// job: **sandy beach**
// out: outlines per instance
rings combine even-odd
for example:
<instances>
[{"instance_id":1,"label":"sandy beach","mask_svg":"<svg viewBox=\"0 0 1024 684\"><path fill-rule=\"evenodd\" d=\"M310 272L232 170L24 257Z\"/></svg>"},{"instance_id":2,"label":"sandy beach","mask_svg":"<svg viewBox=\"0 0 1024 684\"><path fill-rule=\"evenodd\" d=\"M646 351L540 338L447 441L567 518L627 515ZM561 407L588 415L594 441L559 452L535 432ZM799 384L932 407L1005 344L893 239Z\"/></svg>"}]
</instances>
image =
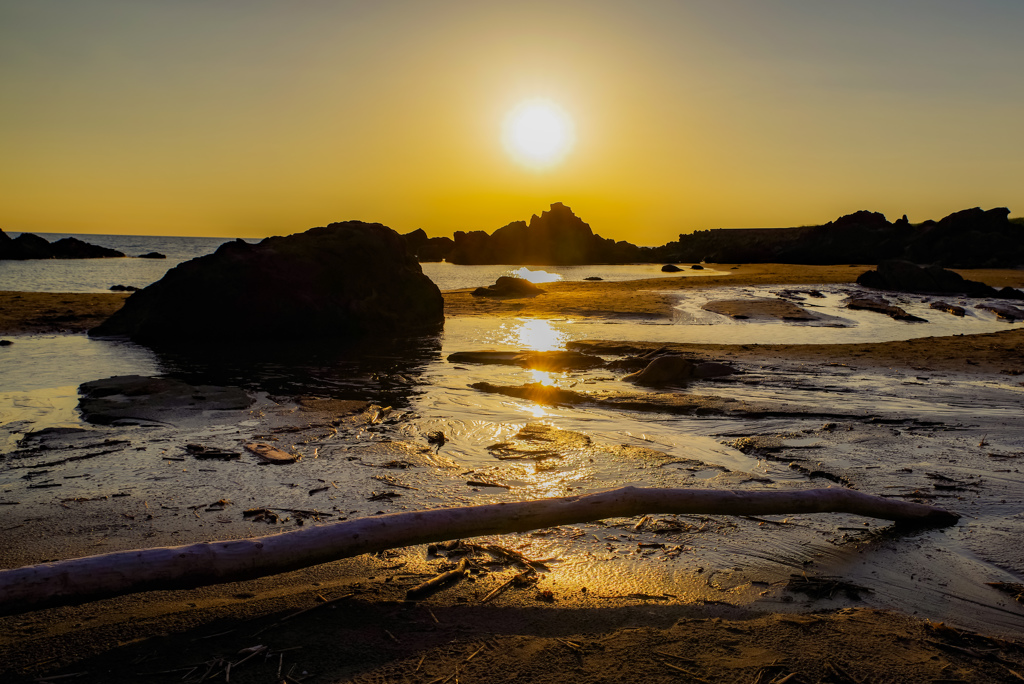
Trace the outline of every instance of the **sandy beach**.
<instances>
[{"instance_id":1,"label":"sandy beach","mask_svg":"<svg viewBox=\"0 0 1024 684\"><path fill-rule=\"evenodd\" d=\"M607 434L586 434L575 417L541 433L513 428L505 445L512 452L557 445L581 464L612 455L625 483L636 477L664 478L672 466L694 486L738 487L759 477L790 486L849 486L964 512L960 530L904 535L875 520L866 536L850 530L869 525L850 515L835 521L662 516L489 538L490 542L548 561L550 569L506 586L524 568L473 546L454 552L416 547L360 556L261 579L182 590L150 592L0 617L1 668L9 681L144 682L575 682L639 680L657 682L1007 682L1024 680L1024 617L1019 580L1023 560L1011 539L1020 529L1019 469L1023 435L1003 396L1018 396L1024 377L1024 330L1009 324L1004 332L852 344L706 344L576 341L568 348L604 358L626 359L659 349L739 368L737 378L691 390L720 400L701 404L707 411L679 408L688 429L735 454L727 467L680 457L653 438L646 447L615 445ZM4 568L112 551L242 537L452 501L478 503L540 495L525 485L466 492L465 480L529 481L516 460L467 469L424 439L439 420L409 412L400 420L382 420L365 405L318 404L310 398L262 396L249 411L183 417L172 426L46 435L4 457L29 479L0 493L5 543L0 559ZM462 291L445 293L446 317L658 320L671 316L674 290L747 286L803 286L852 283L867 266L727 265L714 265L730 275L642 281L546 283L537 297L481 298ZM125 296L0 292L0 334L18 346L26 334L80 334L117 309ZM307 454L292 470L194 460L179 448L190 440L227 446L251 435L271 436L275 445ZM615 400L671 413L669 390L631 390L602 369L558 377L559 388L603 412ZM467 579L422 599L406 601L406 591L465 556L475 565ZM152 486L118 487L115 461L132 450L155 461ZM765 567L725 553L735 534L768 536ZM373 492L326 474L327 458L378 475ZM267 505L270 482L281 510L296 510L273 526L243 518L242 509ZM998 546L1003 563L932 562L963 546L967 559L987 544ZM960 271L963 276L998 286L1024 286L1024 271ZM1005 516L1006 526L973 539L968 533L980 516ZM930 406L976 401L974 422ZM610 560L620 554L620 570L590 574L584 563ZM493 385L513 389L520 376L502 370ZM377 498L387 477L404 499ZM556 400L539 423L566 417ZM93 478L95 499L72 488ZM30 486L61 485L57 497ZM633 578L627 573L650 566L656 571ZM870 584L886 566L895 574Z\"/></svg>"}]
</instances>

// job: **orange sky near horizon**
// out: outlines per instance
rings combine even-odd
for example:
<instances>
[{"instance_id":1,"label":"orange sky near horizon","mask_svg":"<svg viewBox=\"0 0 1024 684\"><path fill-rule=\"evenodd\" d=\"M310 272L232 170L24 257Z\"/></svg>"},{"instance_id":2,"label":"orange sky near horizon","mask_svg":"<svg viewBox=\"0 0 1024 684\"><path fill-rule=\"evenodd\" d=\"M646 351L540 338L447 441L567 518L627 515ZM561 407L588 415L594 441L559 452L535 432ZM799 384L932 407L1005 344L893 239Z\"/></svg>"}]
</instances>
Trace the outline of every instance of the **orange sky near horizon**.
<instances>
[{"instance_id":1,"label":"orange sky near horizon","mask_svg":"<svg viewBox=\"0 0 1024 684\"><path fill-rule=\"evenodd\" d=\"M5 87L0 116L0 228L9 231L264 237L350 219L381 222L403 233L422 227L433 237L463 230L492 230L564 202L603 236L648 245L662 244L697 228L817 225L863 208L920 221L974 206L1008 206L1016 217L1024 212L1024 47L1024 4L1010 0L863 2L725 0L721 2L579 0L572 2L331 2L96 0L86 3L0 0L0 76ZM540 169L519 164L502 143L502 122L521 102L540 98L556 103L573 121L574 143L559 164Z\"/></svg>"}]
</instances>

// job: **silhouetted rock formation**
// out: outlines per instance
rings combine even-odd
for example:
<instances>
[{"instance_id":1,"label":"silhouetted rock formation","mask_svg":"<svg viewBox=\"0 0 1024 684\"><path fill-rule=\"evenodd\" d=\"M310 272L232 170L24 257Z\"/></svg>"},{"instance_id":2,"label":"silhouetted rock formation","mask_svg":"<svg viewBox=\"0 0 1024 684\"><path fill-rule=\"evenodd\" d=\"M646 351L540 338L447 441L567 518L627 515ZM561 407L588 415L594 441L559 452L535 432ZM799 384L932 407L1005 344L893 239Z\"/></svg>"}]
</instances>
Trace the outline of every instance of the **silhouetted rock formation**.
<instances>
[{"instance_id":1,"label":"silhouetted rock formation","mask_svg":"<svg viewBox=\"0 0 1024 684\"><path fill-rule=\"evenodd\" d=\"M961 268L984 267L1014 267L1024 264L1024 224L1008 220L1009 210L1002 207L986 211L976 208L954 213L941 220L912 225L905 215L892 224L880 213L861 210L820 226L762 229L712 229L679 236L679 240L659 247L640 247L627 242L602 238L562 203L554 203L549 210L526 221L515 221L489 234L483 231L457 231L453 239L428 237L421 228L403 237L420 262L445 260L459 264L501 264L568 265L610 263L663 263L668 273L680 262L692 263L691 269L699 270L699 262L735 263L876 264L889 258Z\"/></svg>"},{"instance_id":2,"label":"silhouetted rock formation","mask_svg":"<svg viewBox=\"0 0 1024 684\"><path fill-rule=\"evenodd\" d=\"M534 296L545 293L543 289L525 279L507 276L501 276L497 279L495 284L485 287L478 287L472 292L472 296L499 297L519 297Z\"/></svg>"},{"instance_id":3,"label":"silhouetted rock formation","mask_svg":"<svg viewBox=\"0 0 1024 684\"><path fill-rule=\"evenodd\" d=\"M429 238L423 229L418 229L403 236L410 251L419 262L438 262L446 259L454 247L454 242L451 238L443 237Z\"/></svg>"},{"instance_id":4,"label":"silhouetted rock formation","mask_svg":"<svg viewBox=\"0 0 1024 684\"><path fill-rule=\"evenodd\" d=\"M542 265L572 265L598 263L625 263L647 261L641 248L627 242L604 239L594 234L589 225L576 216L570 208L560 203L553 203L549 211L533 216L528 224L523 221L512 222L489 235L483 231L456 231L452 250L447 261L460 264L519 264Z\"/></svg>"},{"instance_id":5,"label":"silhouetted rock formation","mask_svg":"<svg viewBox=\"0 0 1024 684\"><path fill-rule=\"evenodd\" d=\"M73 237L63 238L52 243L41 237L30 233L23 233L13 239L0 229L0 260L63 259L76 259L122 257L126 255L119 251L91 244Z\"/></svg>"},{"instance_id":6,"label":"silhouetted rock formation","mask_svg":"<svg viewBox=\"0 0 1024 684\"><path fill-rule=\"evenodd\" d=\"M860 211L820 226L768 229L713 229L680 236L678 241L657 249L667 251L672 261L689 261L766 263L836 264L849 263L876 264L889 258L960 268L996 267L1013 267L1024 264L1024 226L1010 221L1008 208L999 208L986 211L976 208L954 213L940 220L911 225L905 216L891 224L879 213Z\"/></svg>"},{"instance_id":7,"label":"silhouetted rock formation","mask_svg":"<svg viewBox=\"0 0 1024 684\"><path fill-rule=\"evenodd\" d=\"M171 269L161 280L129 296L123 308L89 334L93 336L124 336L148 345L201 346L208 342L269 339L348 338L377 335L398 336L437 331L443 324L443 299L437 286L425 276L400 235L382 225L355 221L333 224L284 237L271 237L253 245L240 240L223 244L213 254L193 259Z\"/></svg>"},{"instance_id":8,"label":"silhouetted rock formation","mask_svg":"<svg viewBox=\"0 0 1024 684\"><path fill-rule=\"evenodd\" d=\"M683 270L677 266L673 264L666 264L661 267L661 272L679 272Z\"/></svg>"},{"instance_id":9,"label":"silhouetted rock formation","mask_svg":"<svg viewBox=\"0 0 1024 684\"><path fill-rule=\"evenodd\" d=\"M154 251L139 255L138 258L149 259L165 259L167 255Z\"/></svg>"},{"instance_id":10,"label":"silhouetted rock formation","mask_svg":"<svg viewBox=\"0 0 1024 684\"><path fill-rule=\"evenodd\" d=\"M976 297L996 297L1010 299L1024 299L1024 293L1009 287L999 290L980 282L965 279L955 272L936 266L922 268L911 262L900 260L887 260L878 264L877 270L866 271L857 278L857 284L876 289L929 294L958 294Z\"/></svg>"}]
</instances>

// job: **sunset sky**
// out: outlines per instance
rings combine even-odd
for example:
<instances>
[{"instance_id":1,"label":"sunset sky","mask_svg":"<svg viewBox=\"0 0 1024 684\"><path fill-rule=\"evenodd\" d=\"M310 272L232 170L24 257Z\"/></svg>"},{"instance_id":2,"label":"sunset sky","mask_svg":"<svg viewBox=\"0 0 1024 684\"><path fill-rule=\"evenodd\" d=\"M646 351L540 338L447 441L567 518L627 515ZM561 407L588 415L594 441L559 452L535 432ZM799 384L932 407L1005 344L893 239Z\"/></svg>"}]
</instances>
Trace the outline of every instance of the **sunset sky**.
<instances>
[{"instance_id":1,"label":"sunset sky","mask_svg":"<svg viewBox=\"0 0 1024 684\"><path fill-rule=\"evenodd\" d=\"M661 245L682 232L715 227L772 227L822 223L863 208L918 222L970 207L1008 206L1017 217L1024 208L1024 1L866 0L585 1L581 2L177 0L0 0L0 227L7 231L157 234L262 237L350 219L381 222L403 233L421 227L434 236L458 230L492 230L563 201L603 236ZM515 143L514 115L531 102L549 108L534 117L553 139ZM539 156L514 146L543 147Z\"/></svg>"}]
</instances>

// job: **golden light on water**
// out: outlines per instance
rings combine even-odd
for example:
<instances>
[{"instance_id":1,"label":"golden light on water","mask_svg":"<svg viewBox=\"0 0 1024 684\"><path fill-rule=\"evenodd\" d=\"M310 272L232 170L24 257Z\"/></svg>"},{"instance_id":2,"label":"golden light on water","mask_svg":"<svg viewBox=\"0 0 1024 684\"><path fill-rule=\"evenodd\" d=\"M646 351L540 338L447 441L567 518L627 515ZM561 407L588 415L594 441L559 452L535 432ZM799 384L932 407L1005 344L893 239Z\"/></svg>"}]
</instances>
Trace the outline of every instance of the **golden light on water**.
<instances>
[{"instance_id":1,"label":"golden light on water","mask_svg":"<svg viewBox=\"0 0 1024 684\"><path fill-rule=\"evenodd\" d=\"M506 149L517 162L532 169L541 170L555 165L562 161L571 149L575 141L574 125L568 114L555 103L544 99L535 99L523 102L510 112L504 121L503 130L503 141Z\"/></svg>"},{"instance_id":2,"label":"golden light on water","mask_svg":"<svg viewBox=\"0 0 1024 684\"><path fill-rule=\"evenodd\" d=\"M509 343L521 349L536 351L553 351L563 349L568 336L555 328L549 320L541 319L518 319L508 334Z\"/></svg>"},{"instance_id":3,"label":"golden light on water","mask_svg":"<svg viewBox=\"0 0 1024 684\"><path fill-rule=\"evenodd\" d=\"M562 275L541 270L534 271L525 266L514 270L510 274L515 277L521 278L535 284L540 283L558 282L563 279Z\"/></svg>"}]
</instances>

